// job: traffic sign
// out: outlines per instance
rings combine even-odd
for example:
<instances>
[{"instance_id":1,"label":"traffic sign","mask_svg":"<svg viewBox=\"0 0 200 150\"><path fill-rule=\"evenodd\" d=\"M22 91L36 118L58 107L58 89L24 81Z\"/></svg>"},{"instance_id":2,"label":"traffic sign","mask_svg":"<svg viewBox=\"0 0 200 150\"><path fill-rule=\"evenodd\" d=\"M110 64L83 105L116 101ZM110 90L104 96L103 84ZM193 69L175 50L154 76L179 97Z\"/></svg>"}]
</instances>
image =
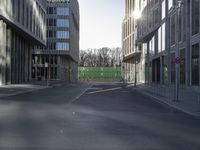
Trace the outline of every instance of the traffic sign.
<instances>
[{"instance_id":1,"label":"traffic sign","mask_svg":"<svg viewBox=\"0 0 200 150\"><path fill-rule=\"evenodd\" d=\"M181 60L180 57L176 57L175 59L175 63L178 64L180 64Z\"/></svg>"}]
</instances>

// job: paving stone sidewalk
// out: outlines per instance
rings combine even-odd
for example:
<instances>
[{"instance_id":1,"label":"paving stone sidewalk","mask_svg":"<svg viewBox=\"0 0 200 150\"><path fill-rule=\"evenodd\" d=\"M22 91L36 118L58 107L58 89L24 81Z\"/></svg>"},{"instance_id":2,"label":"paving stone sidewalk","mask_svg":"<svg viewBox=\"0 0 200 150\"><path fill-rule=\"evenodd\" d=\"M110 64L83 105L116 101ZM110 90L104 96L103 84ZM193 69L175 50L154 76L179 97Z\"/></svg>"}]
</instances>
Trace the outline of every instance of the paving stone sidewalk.
<instances>
[{"instance_id":1,"label":"paving stone sidewalk","mask_svg":"<svg viewBox=\"0 0 200 150\"><path fill-rule=\"evenodd\" d=\"M155 98L155 99L168 105L186 113L193 116L197 116L200 117L200 90L199 88L189 87L180 87L179 94L179 101L175 101L175 85L168 85L152 84L150 85L140 84L135 87L134 86L133 84L129 84L128 87L131 87L148 96Z\"/></svg>"},{"instance_id":2,"label":"paving stone sidewalk","mask_svg":"<svg viewBox=\"0 0 200 150\"><path fill-rule=\"evenodd\" d=\"M65 82L57 80L52 80L54 81L48 81L48 84L47 81L34 81L28 82L24 84L16 84L0 86L0 98L5 97L17 95L30 92L38 90L60 86L67 84L70 84L67 82Z\"/></svg>"}]
</instances>

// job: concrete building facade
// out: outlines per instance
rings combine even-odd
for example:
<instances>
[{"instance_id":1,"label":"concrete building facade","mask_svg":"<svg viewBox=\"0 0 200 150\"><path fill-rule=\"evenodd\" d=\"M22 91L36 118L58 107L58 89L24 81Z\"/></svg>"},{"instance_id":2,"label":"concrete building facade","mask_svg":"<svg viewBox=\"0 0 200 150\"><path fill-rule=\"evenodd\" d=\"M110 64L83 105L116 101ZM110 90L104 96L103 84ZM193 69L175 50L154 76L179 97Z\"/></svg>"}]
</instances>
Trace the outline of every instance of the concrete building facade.
<instances>
[{"instance_id":1,"label":"concrete building facade","mask_svg":"<svg viewBox=\"0 0 200 150\"><path fill-rule=\"evenodd\" d=\"M79 48L79 5L77 0L64 0L60 1L52 0L48 0L47 3L47 47L35 47L33 51L32 64L32 77L36 79L56 79L69 81L76 82L78 77L78 70Z\"/></svg>"},{"instance_id":2,"label":"concrete building facade","mask_svg":"<svg viewBox=\"0 0 200 150\"><path fill-rule=\"evenodd\" d=\"M136 43L137 35L137 18L135 18L140 8L139 7L139 1L131 0L126 0L125 3L125 16L123 20L122 27L122 52L123 58L122 69L122 73L123 79L127 82L144 82L144 65L144 55L142 49L142 47L143 45L139 43Z\"/></svg>"},{"instance_id":3,"label":"concrete building facade","mask_svg":"<svg viewBox=\"0 0 200 150\"><path fill-rule=\"evenodd\" d=\"M31 50L33 45L45 45L46 41L46 27L45 23L46 21L45 17L46 9L46 0L0 0L0 85L9 84L13 83L14 84L25 82L31 80Z\"/></svg>"},{"instance_id":4,"label":"concrete building facade","mask_svg":"<svg viewBox=\"0 0 200 150\"><path fill-rule=\"evenodd\" d=\"M174 0L133 0L133 4L138 4L139 8L139 12L141 17L137 19L137 23L136 27L137 33L137 38L134 40L137 45L141 44L142 49L141 50L145 57L140 59L144 59L145 65L145 82L148 83L171 84L175 83L177 77L179 83L183 86L200 87L200 63L199 59L200 51L200 0L180 0L182 1Z\"/></svg>"}]
</instances>

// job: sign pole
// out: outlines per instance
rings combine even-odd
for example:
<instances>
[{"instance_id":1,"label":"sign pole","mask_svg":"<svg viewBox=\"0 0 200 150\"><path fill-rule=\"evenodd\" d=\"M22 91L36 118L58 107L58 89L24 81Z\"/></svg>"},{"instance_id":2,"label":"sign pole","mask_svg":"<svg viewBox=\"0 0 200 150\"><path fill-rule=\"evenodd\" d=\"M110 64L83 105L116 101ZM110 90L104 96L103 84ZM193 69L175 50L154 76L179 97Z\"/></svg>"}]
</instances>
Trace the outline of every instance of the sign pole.
<instances>
[{"instance_id":1,"label":"sign pole","mask_svg":"<svg viewBox=\"0 0 200 150\"><path fill-rule=\"evenodd\" d=\"M176 40L177 48L175 58L176 56L175 60L176 70L176 79L175 94L175 102L178 102L179 100L179 93L180 77L180 59L179 44L179 31L180 33L179 27L180 29L179 25L180 27L179 21L179 17L181 17L180 15L180 11L182 3L182 1L180 0L178 2L177 0L177 5L176 10L177 14L176 17L177 15L176 22L177 25L176 30Z\"/></svg>"}]
</instances>

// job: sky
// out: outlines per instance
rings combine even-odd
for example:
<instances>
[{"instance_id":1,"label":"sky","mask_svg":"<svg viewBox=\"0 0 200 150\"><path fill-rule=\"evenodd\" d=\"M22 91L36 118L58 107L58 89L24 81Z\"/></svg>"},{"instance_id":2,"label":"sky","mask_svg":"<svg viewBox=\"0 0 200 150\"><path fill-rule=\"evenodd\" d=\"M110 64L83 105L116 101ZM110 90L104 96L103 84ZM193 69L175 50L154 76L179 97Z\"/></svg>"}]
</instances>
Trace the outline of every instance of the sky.
<instances>
[{"instance_id":1,"label":"sky","mask_svg":"<svg viewBox=\"0 0 200 150\"><path fill-rule=\"evenodd\" d=\"M81 50L85 50L89 48L94 48L111 47L109 48L117 47L121 47L121 37L122 25L121 27L123 16L124 18L125 5L124 7L125 0L77 0L79 1L80 13L80 48Z\"/></svg>"}]
</instances>

